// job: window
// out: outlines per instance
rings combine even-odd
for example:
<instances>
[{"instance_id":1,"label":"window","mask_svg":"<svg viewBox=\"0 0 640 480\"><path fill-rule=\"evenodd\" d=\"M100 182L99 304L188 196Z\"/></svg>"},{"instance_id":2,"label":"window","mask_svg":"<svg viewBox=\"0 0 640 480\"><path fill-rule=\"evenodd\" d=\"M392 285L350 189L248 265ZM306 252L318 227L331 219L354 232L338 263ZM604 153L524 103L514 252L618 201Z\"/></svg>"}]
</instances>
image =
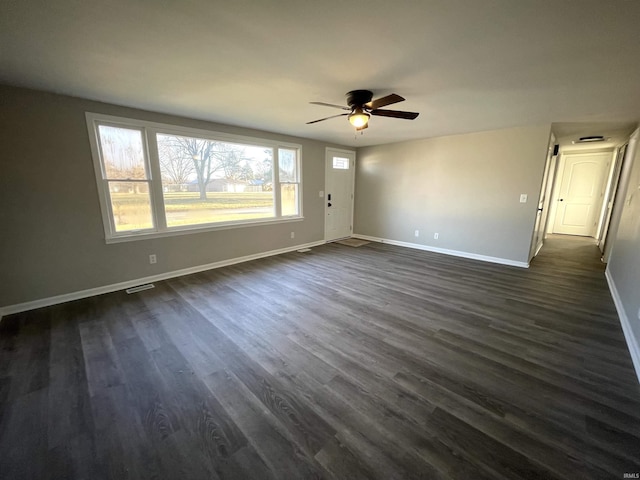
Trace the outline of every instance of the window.
<instances>
[{"instance_id":1,"label":"window","mask_svg":"<svg viewBox=\"0 0 640 480\"><path fill-rule=\"evenodd\" d=\"M98 133L102 162L101 161L103 186L109 197L109 205L113 222L113 228L115 232L124 232L132 230L139 230L154 229L154 224L151 209L149 173L143 139L143 133L140 129L120 128L103 124L98 126Z\"/></svg>"},{"instance_id":2,"label":"window","mask_svg":"<svg viewBox=\"0 0 640 480\"><path fill-rule=\"evenodd\" d=\"M333 168L336 169L349 169L349 163L350 163L348 158L338 157L334 156L333 159Z\"/></svg>"},{"instance_id":3,"label":"window","mask_svg":"<svg viewBox=\"0 0 640 480\"><path fill-rule=\"evenodd\" d=\"M191 230L214 229L268 222L302 219L300 160L301 146L212 132L87 113L87 119L107 241L118 241L144 237L169 235Z\"/></svg>"},{"instance_id":4,"label":"window","mask_svg":"<svg viewBox=\"0 0 640 480\"><path fill-rule=\"evenodd\" d=\"M158 133L154 136L157 142L166 222L168 228L189 225L196 225L276 217L271 175L273 162L273 153L271 148L249 145L235 144L207 139Z\"/></svg>"},{"instance_id":5,"label":"window","mask_svg":"<svg viewBox=\"0 0 640 480\"><path fill-rule=\"evenodd\" d=\"M297 154L296 150L280 148L278 152L279 178L281 205L281 211L283 216L295 216L299 214L298 205L299 207L299 184L297 160Z\"/></svg>"}]
</instances>

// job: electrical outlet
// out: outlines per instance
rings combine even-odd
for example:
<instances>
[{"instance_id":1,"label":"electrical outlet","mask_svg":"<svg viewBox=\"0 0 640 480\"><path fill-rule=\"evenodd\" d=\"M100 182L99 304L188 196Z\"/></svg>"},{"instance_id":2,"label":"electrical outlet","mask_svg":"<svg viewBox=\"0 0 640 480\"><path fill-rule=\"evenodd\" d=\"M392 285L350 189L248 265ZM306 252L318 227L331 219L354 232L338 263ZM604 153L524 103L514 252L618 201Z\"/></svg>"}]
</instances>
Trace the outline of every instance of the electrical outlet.
<instances>
[{"instance_id":1,"label":"electrical outlet","mask_svg":"<svg viewBox=\"0 0 640 480\"><path fill-rule=\"evenodd\" d=\"M295 232L291 232L290 234L290 238L293 239L295 238Z\"/></svg>"},{"instance_id":2,"label":"electrical outlet","mask_svg":"<svg viewBox=\"0 0 640 480\"><path fill-rule=\"evenodd\" d=\"M436 239L436 241L439 237L439 233L434 233L434 239Z\"/></svg>"},{"instance_id":3,"label":"electrical outlet","mask_svg":"<svg viewBox=\"0 0 640 480\"><path fill-rule=\"evenodd\" d=\"M156 254L150 254L149 257L149 263L152 264L156 264L157 262L157 258Z\"/></svg>"},{"instance_id":4,"label":"electrical outlet","mask_svg":"<svg viewBox=\"0 0 640 480\"><path fill-rule=\"evenodd\" d=\"M415 230L415 237L419 237L419 230Z\"/></svg>"}]
</instances>

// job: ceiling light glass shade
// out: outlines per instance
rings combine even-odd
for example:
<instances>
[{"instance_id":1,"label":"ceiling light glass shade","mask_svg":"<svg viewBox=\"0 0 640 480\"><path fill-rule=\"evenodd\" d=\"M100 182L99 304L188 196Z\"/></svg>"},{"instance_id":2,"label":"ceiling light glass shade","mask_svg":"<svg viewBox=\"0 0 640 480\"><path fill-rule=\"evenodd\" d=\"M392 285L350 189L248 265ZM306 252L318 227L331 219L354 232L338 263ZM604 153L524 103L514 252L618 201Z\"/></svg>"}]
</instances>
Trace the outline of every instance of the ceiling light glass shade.
<instances>
[{"instance_id":1,"label":"ceiling light glass shade","mask_svg":"<svg viewBox=\"0 0 640 480\"><path fill-rule=\"evenodd\" d=\"M362 127L368 123L370 115L366 113L361 109L357 107L352 114L350 114L348 118L350 123L355 127L358 128Z\"/></svg>"}]
</instances>

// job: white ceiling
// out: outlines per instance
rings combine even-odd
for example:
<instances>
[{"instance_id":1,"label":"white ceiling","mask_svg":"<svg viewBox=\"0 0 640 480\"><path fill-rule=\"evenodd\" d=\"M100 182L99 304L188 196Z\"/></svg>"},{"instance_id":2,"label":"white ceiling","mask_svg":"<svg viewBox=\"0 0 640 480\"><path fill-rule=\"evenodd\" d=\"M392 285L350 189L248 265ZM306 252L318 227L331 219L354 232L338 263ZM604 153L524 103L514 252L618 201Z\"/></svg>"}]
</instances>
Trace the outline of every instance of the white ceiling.
<instances>
[{"instance_id":1,"label":"white ceiling","mask_svg":"<svg viewBox=\"0 0 640 480\"><path fill-rule=\"evenodd\" d=\"M261 0L111 0L4 0L0 6L0 83L29 87L135 107L356 146L540 123L563 122L636 122L640 117L640 2L620 0L404 0L393 2L386 0ZM308 126L305 122L341 112L307 103L315 101L343 104L345 92L355 89L371 89L376 97L395 92L407 100L390 108L421 112L415 121L375 117L363 135L357 135L344 117Z\"/></svg>"}]
</instances>

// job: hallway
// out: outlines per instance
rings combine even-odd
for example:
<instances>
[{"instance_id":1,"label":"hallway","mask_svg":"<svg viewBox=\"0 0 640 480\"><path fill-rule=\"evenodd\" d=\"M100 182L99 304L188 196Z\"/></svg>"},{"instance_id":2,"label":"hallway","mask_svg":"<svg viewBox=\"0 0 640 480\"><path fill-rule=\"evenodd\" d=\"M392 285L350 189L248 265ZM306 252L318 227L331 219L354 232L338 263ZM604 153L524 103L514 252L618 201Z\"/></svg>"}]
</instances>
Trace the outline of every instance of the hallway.
<instances>
[{"instance_id":1,"label":"hallway","mask_svg":"<svg viewBox=\"0 0 640 480\"><path fill-rule=\"evenodd\" d=\"M606 265L601 262L601 253L594 238L590 237L554 234L548 236L541 251L531 262L529 280L544 283L545 287L537 287L539 304L536 308L541 316L534 323L560 335L557 340L569 342L564 348L576 342L575 348L580 349L589 345L584 354L583 367L592 370L603 352L597 352L600 347L609 351L605 344L614 348L604 356L611 362L615 362L623 370L631 374L631 383L637 383L629 354L604 274ZM542 312L550 314L546 317Z\"/></svg>"}]
</instances>

